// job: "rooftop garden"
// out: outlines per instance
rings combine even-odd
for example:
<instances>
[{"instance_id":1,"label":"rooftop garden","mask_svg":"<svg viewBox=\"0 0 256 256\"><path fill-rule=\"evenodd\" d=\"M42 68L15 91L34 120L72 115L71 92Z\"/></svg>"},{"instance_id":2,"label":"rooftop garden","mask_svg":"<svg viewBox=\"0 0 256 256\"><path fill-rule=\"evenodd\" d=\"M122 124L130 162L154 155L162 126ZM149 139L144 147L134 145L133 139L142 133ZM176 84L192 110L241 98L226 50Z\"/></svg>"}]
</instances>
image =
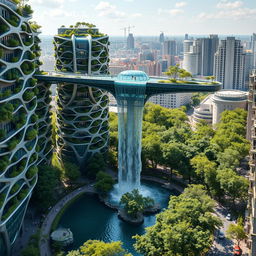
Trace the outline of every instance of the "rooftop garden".
<instances>
[{"instance_id":1,"label":"rooftop garden","mask_svg":"<svg viewBox=\"0 0 256 256\"><path fill-rule=\"evenodd\" d=\"M215 77L213 76L209 76L204 78L210 82L199 82L192 78L193 77L191 73L184 69L180 68L180 65L178 64L174 66L170 66L166 72L165 73L169 78L170 79L163 80L159 80L159 83L164 83L183 84L196 84L207 85L212 84L216 84L219 83L215 81Z\"/></svg>"},{"instance_id":2,"label":"rooftop garden","mask_svg":"<svg viewBox=\"0 0 256 256\"><path fill-rule=\"evenodd\" d=\"M97 27L93 24L84 22L78 22L74 25L71 25L68 27L73 28L82 28L84 27L87 28L85 27L94 28ZM63 28L65 28L65 25L60 26Z\"/></svg>"},{"instance_id":3,"label":"rooftop garden","mask_svg":"<svg viewBox=\"0 0 256 256\"><path fill-rule=\"evenodd\" d=\"M90 35L93 37L101 37L106 36L105 34L101 33L99 33L97 29L93 29L97 27L93 24L84 22L78 22L74 25L70 25L65 32L66 33L60 34L57 35L61 37L65 37L69 38L73 35L83 37ZM61 28L65 28L65 25L62 25ZM86 30L83 34L82 29Z\"/></svg>"}]
</instances>

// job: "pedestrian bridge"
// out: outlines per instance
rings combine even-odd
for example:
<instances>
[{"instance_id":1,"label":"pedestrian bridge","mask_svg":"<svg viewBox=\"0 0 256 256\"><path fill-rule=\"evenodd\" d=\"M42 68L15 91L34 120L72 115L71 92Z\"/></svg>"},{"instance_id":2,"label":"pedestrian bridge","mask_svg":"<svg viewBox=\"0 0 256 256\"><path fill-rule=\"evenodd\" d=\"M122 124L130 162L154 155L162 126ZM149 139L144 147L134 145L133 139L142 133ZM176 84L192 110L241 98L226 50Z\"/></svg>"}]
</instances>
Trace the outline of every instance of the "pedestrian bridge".
<instances>
[{"instance_id":1,"label":"pedestrian bridge","mask_svg":"<svg viewBox=\"0 0 256 256\"><path fill-rule=\"evenodd\" d=\"M39 81L43 81L51 83L62 83L83 84L94 88L106 90L116 97L116 91L117 87L125 87L128 93L132 94L136 93L135 89L145 85L145 101L152 96L157 94L176 93L182 93L205 92L214 92L220 90L221 84L216 82L212 83L208 81L202 80L178 80L177 83L172 83L165 77L148 77L145 72L139 71L130 70L126 71L122 71L119 75L115 76L106 75L102 76L90 76L82 74L63 72L45 72L45 74L34 75Z\"/></svg>"}]
</instances>

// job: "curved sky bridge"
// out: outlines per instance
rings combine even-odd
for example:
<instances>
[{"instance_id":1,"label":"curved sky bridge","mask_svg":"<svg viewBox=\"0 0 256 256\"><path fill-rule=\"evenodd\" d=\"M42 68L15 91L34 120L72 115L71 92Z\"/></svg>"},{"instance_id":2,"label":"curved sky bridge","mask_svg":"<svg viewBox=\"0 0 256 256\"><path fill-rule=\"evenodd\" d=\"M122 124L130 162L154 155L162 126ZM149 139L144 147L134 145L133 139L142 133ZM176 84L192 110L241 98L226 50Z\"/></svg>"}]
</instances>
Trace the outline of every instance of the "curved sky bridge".
<instances>
[{"instance_id":1,"label":"curved sky bridge","mask_svg":"<svg viewBox=\"0 0 256 256\"><path fill-rule=\"evenodd\" d=\"M181 93L204 92L214 92L220 89L221 84L217 83L211 83L204 81L179 81L176 83L166 83L161 81L168 79L166 78L148 77L145 72L131 70L122 72L117 76L88 76L80 74L55 72L50 72L44 75L37 75L35 76L38 80L52 83L60 83L83 84L91 87L105 90L111 93L116 98L118 107L118 175L119 193L122 194L136 188L140 189L141 157L142 120L144 105L146 102L152 95L168 93Z\"/></svg>"},{"instance_id":2,"label":"curved sky bridge","mask_svg":"<svg viewBox=\"0 0 256 256\"><path fill-rule=\"evenodd\" d=\"M148 77L144 72L140 71L125 71L116 76L90 76L81 74L62 72L48 72L45 74L35 76L39 81L43 81L53 83L64 83L83 84L91 87L105 90L109 92L116 97L116 87L126 87L126 96L136 94L136 89L142 86L145 86L145 102L152 96L157 94L174 93L181 93L204 92L214 92L220 90L222 84L218 83L209 83L209 81L197 80L185 80L183 83L181 79L178 83L165 83L160 81L168 79L165 77Z\"/></svg>"}]
</instances>

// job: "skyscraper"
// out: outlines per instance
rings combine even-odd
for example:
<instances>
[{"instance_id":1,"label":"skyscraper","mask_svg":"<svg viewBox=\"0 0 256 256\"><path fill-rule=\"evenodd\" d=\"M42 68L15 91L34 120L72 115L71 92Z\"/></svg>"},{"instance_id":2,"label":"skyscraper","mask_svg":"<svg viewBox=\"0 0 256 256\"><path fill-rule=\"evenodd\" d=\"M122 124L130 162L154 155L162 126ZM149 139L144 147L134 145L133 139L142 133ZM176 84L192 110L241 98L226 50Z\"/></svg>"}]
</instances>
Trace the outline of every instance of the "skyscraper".
<instances>
[{"instance_id":1,"label":"skyscraper","mask_svg":"<svg viewBox=\"0 0 256 256\"><path fill-rule=\"evenodd\" d=\"M235 37L227 37L227 40L222 40L215 55L214 68L214 75L217 81L221 82L223 85L223 89L232 89L245 90L245 55L243 52L243 47L240 40L236 40Z\"/></svg>"},{"instance_id":2,"label":"skyscraper","mask_svg":"<svg viewBox=\"0 0 256 256\"><path fill-rule=\"evenodd\" d=\"M215 54L217 49L219 40L217 35L210 35L210 37L208 38L201 38L191 41L193 40L185 40L184 43L184 58L183 67L194 75L208 76L213 75L214 58L214 54Z\"/></svg>"},{"instance_id":3,"label":"skyscraper","mask_svg":"<svg viewBox=\"0 0 256 256\"><path fill-rule=\"evenodd\" d=\"M169 55L176 56L177 54L177 45L175 40L166 40L168 41L164 41L163 46L163 55Z\"/></svg>"},{"instance_id":4,"label":"skyscraper","mask_svg":"<svg viewBox=\"0 0 256 256\"><path fill-rule=\"evenodd\" d=\"M135 42L134 37L132 33L129 33L128 37L127 38L127 49L129 50L133 50L135 47Z\"/></svg>"},{"instance_id":5,"label":"skyscraper","mask_svg":"<svg viewBox=\"0 0 256 256\"><path fill-rule=\"evenodd\" d=\"M253 57L253 67L251 68L256 69L256 33L253 33L251 40L251 45Z\"/></svg>"},{"instance_id":6,"label":"skyscraper","mask_svg":"<svg viewBox=\"0 0 256 256\"><path fill-rule=\"evenodd\" d=\"M0 256L10 255L12 246L16 239L20 230L31 195L37 181L37 164L46 160L45 157L51 150L51 142L49 139L51 136L49 114L49 85L43 84L38 84L34 76L41 64L39 60L40 52L38 33L39 26L35 23L30 22L32 10L26 5L18 7L13 1L6 0L0 2L1 24L0 35Z\"/></svg>"},{"instance_id":7,"label":"skyscraper","mask_svg":"<svg viewBox=\"0 0 256 256\"><path fill-rule=\"evenodd\" d=\"M201 57L201 61L199 69L199 74L203 76L209 76L213 75L214 60L214 56L216 52L218 47L219 41L218 35L210 35L210 37L208 38L204 38L200 39L201 47Z\"/></svg>"},{"instance_id":8,"label":"skyscraper","mask_svg":"<svg viewBox=\"0 0 256 256\"><path fill-rule=\"evenodd\" d=\"M57 85L57 125L58 129L57 134L57 154L59 159L63 161L70 161L79 164L82 169L86 162L93 154L105 152L108 142L108 99L107 92L82 85L62 83ZM91 75L99 75L108 74L109 70L109 49L108 51L109 40L108 36L99 32L99 31L94 25L86 23L77 23L75 27L65 28L60 28L57 35L54 38L54 46L56 54L56 69L65 72L76 72Z\"/></svg>"},{"instance_id":9,"label":"skyscraper","mask_svg":"<svg viewBox=\"0 0 256 256\"><path fill-rule=\"evenodd\" d=\"M162 31L159 37L159 41L160 43L164 43L165 39L164 34Z\"/></svg>"}]
</instances>

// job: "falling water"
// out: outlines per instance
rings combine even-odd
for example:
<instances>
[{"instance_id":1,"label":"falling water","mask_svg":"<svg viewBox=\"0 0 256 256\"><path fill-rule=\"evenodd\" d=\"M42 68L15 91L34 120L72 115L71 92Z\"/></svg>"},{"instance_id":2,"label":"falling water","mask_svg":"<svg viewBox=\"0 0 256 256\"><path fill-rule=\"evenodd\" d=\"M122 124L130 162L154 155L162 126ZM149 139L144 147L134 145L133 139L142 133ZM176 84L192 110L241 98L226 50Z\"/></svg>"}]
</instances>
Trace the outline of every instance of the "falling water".
<instances>
[{"instance_id":1,"label":"falling water","mask_svg":"<svg viewBox=\"0 0 256 256\"><path fill-rule=\"evenodd\" d=\"M116 90L116 96L118 108L118 132L119 136L118 153L118 178L119 194L122 194L126 192L140 187L141 159L141 150L142 128L142 122L143 112L145 100L145 96L146 82L133 82L129 81L124 82L118 81L115 86Z\"/></svg>"}]
</instances>

